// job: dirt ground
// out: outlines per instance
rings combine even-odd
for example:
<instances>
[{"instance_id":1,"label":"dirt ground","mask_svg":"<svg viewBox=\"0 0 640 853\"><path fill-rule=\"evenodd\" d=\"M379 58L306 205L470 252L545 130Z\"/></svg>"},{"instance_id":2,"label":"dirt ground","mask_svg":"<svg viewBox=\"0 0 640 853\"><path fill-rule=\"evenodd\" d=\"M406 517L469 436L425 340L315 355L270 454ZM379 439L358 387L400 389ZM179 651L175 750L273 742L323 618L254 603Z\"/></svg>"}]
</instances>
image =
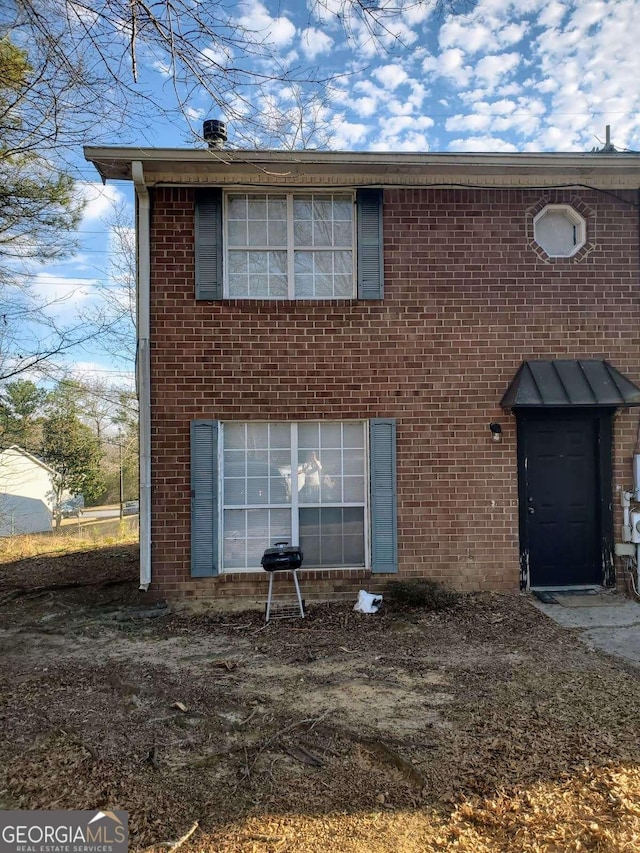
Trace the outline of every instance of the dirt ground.
<instances>
[{"instance_id":1,"label":"dirt ground","mask_svg":"<svg viewBox=\"0 0 640 853\"><path fill-rule=\"evenodd\" d=\"M0 567L0 808L116 808L128 810L131 850L215 851L219 853L430 851L637 851L640 847L640 671L583 646L572 632L552 624L521 595L467 596L456 609L438 613L390 610L367 616L342 603L312 606L307 619L264 622L260 613L187 614L149 605L137 590L137 550L121 546L60 557L25 560Z\"/></svg>"}]
</instances>

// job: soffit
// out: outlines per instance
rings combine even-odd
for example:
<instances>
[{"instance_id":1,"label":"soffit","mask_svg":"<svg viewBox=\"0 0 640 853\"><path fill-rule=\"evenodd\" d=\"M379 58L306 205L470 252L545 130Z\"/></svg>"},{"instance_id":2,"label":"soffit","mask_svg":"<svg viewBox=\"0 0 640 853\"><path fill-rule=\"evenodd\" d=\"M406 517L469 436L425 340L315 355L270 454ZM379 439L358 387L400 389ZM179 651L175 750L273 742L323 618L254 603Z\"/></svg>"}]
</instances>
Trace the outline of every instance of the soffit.
<instances>
[{"instance_id":1,"label":"soffit","mask_svg":"<svg viewBox=\"0 0 640 853\"><path fill-rule=\"evenodd\" d=\"M151 185L235 185L329 185L425 186L458 184L494 187L538 187L586 185L604 189L628 189L640 187L640 154L464 154L448 153L434 154L355 152L337 152L237 151L194 149L150 149L107 147L86 147L84 157L95 165L103 180L131 180L131 165L135 160L142 163L146 184Z\"/></svg>"},{"instance_id":2,"label":"soffit","mask_svg":"<svg viewBox=\"0 0 640 853\"><path fill-rule=\"evenodd\" d=\"M533 360L523 362L510 384L500 403L502 408L585 407L621 407L640 406L640 389L605 360Z\"/></svg>"}]
</instances>

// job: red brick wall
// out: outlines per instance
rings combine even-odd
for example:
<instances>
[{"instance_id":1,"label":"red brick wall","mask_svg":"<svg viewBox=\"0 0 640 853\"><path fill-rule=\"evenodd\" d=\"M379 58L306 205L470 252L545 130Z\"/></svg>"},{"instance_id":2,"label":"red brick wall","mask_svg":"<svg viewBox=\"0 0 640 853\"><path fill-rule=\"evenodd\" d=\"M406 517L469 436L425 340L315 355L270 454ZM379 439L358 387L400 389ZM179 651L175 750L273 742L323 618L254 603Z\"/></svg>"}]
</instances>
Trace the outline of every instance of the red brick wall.
<instances>
[{"instance_id":1,"label":"red brick wall","mask_svg":"<svg viewBox=\"0 0 640 853\"><path fill-rule=\"evenodd\" d=\"M519 573L515 417L500 410L499 401L523 358L606 358L633 381L640 383L640 307L637 211L623 200L595 191L388 189L384 196L385 294L384 302L280 302L236 301L198 303L194 302L193 195L189 189L155 189L152 206L152 356L153 588L159 596L263 596L266 576L239 575L194 581L189 578L189 423L194 418L286 420L394 417L398 420L398 531L400 576L426 576L461 590L517 590ZM579 204L587 215L588 246L574 259L547 261L530 243L531 211L542 202ZM614 485L631 486L631 460L638 415L635 410L619 412L615 423ZM305 597L337 590L345 594L371 582L360 572L302 573ZM503 442L491 442L489 421L502 423ZM620 539L618 515L614 535Z\"/></svg>"}]
</instances>

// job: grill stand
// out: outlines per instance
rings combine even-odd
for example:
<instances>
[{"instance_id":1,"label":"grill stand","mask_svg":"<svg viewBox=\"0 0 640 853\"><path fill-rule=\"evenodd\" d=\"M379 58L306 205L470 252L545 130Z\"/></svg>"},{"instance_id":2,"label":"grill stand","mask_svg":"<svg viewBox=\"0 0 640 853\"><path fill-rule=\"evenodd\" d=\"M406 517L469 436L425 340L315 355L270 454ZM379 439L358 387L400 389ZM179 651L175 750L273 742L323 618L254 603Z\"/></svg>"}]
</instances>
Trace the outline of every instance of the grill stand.
<instances>
[{"instance_id":1,"label":"grill stand","mask_svg":"<svg viewBox=\"0 0 640 853\"><path fill-rule=\"evenodd\" d=\"M293 578L296 594L300 612L300 617L305 619L304 607L297 575L297 569L289 569ZM265 623L268 623L271 616L272 594L273 582L275 571L270 571L268 594L266 609Z\"/></svg>"}]
</instances>

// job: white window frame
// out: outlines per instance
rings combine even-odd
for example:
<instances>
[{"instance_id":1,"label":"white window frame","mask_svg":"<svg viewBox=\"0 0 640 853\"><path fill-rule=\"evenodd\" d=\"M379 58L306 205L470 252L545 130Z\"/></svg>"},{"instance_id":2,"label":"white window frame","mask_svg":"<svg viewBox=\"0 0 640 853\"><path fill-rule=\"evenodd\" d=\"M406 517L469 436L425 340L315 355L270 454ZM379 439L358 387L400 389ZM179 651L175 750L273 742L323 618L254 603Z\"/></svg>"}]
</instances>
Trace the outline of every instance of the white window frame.
<instances>
[{"instance_id":1,"label":"white window frame","mask_svg":"<svg viewBox=\"0 0 640 853\"><path fill-rule=\"evenodd\" d=\"M340 301L357 297L357 279L356 232L357 228L356 213L356 200L354 191L341 191L330 188L299 189L295 191L282 191L265 189L237 187L233 189L225 190L223 194L223 293L224 299L264 299L268 301L276 301L278 297L243 297L231 296L229 292L229 251L237 250L256 251L287 251L287 283L288 287L287 300ZM278 197L285 198L287 203L287 245L282 247L267 246L231 247L229 241L228 227L229 221L229 196L245 194L266 197ZM350 246L294 246L294 221L293 208L294 196L327 195L343 197L351 202L352 216L352 240ZM352 291L349 297L341 296L337 297L295 296L295 275L294 266L295 252L346 251L352 252Z\"/></svg>"},{"instance_id":2,"label":"white window frame","mask_svg":"<svg viewBox=\"0 0 640 853\"><path fill-rule=\"evenodd\" d=\"M534 240L539 247L550 257L561 258L569 258L576 254L586 243L586 221L577 210L570 205L564 204L549 204L537 213L533 220L533 230ZM550 213L563 215L573 224L574 230L575 242L573 247L567 252L551 252L539 240L536 231L536 227L541 220L546 217Z\"/></svg>"},{"instance_id":3,"label":"white window frame","mask_svg":"<svg viewBox=\"0 0 640 853\"><path fill-rule=\"evenodd\" d=\"M291 459L298 459L298 427L301 423L308 424L316 423L321 425L330 423L349 424L361 424L364 435L363 443L364 453L364 502L314 504L309 508L352 507L363 507L364 545L364 565L348 565L337 567L325 567L319 566L309 567L310 570L331 572L346 569L371 571L370 512L370 454L368 421L364 420L328 420L285 422L273 421L254 421L250 423L265 424L284 423L291 427ZM221 421L218 445L218 540L218 564L221 574L249 574L263 572L262 567L224 567L224 510L236 508L224 505L224 426L239 423L235 421ZM291 513L291 545L299 545L299 510L298 489L292 489L292 502L286 505ZM243 510L270 508L268 504L246 504L236 507Z\"/></svg>"}]
</instances>

